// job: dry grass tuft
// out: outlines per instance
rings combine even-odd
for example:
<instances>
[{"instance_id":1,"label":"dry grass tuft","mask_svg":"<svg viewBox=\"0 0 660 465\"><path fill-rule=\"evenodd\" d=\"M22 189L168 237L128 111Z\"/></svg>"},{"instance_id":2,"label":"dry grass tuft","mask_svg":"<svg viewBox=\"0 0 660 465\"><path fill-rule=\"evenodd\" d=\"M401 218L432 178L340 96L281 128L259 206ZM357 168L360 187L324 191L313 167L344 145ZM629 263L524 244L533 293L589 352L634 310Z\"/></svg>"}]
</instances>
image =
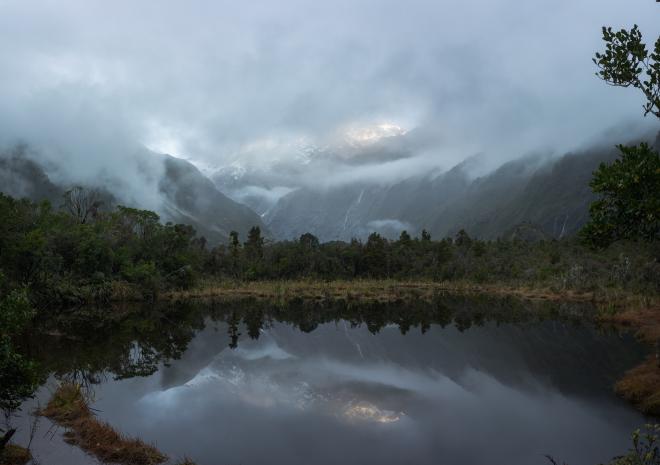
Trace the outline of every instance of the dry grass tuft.
<instances>
[{"instance_id":1,"label":"dry grass tuft","mask_svg":"<svg viewBox=\"0 0 660 465\"><path fill-rule=\"evenodd\" d=\"M315 300L334 299L341 299L365 302L416 299L432 299L443 293L508 295L535 300L562 300L585 301L597 300L593 293L581 293L569 290L556 291L548 288L495 285L483 285L465 281L434 282L430 281L403 281L380 279L359 279L347 281L343 280L328 281L308 280L257 281L254 282L206 280L193 289L168 292L160 296L164 299L177 301L195 299L235 298L250 297L261 299L285 301L295 298Z\"/></svg>"},{"instance_id":2,"label":"dry grass tuft","mask_svg":"<svg viewBox=\"0 0 660 465\"><path fill-rule=\"evenodd\" d=\"M113 280L111 283L110 296L110 300L114 302L136 302L143 301L144 298L138 287L132 284L122 281Z\"/></svg>"},{"instance_id":3,"label":"dry grass tuft","mask_svg":"<svg viewBox=\"0 0 660 465\"><path fill-rule=\"evenodd\" d=\"M616 392L622 397L635 405L638 409L647 414L660 415L660 361L658 357L660 350L660 306L651 301L648 306L637 308L630 308L624 311L601 318L604 320L613 322L620 325L632 327L636 329L639 338L655 348L656 353L651 355L641 364L627 372L621 380L616 383L615 388Z\"/></svg>"},{"instance_id":4,"label":"dry grass tuft","mask_svg":"<svg viewBox=\"0 0 660 465\"><path fill-rule=\"evenodd\" d=\"M196 465L195 462L190 459L191 458L184 457L184 458L176 463L176 465Z\"/></svg>"},{"instance_id":5,"label":"dry grass tuft","mask_svg":"<svg viewBox=\"0 0 660 465\"><path fill-rule=\"evenodd\" d=\"M87 452L95 456L103 462L109 462L130 465L152 465L159 464L167 460L167 456L160 452L153 446L145 443L139 439L127 438L116 431L108 424L98 420L91 411L88 405L88 401L79 385L71 383L64 383L57 389L45 409L41 410L40 414L67 428L67 432L64 435L65 440L71 444L77 445Z\"/></svg>"},{"instance_id":6,"label":"dry grass tuft","mask_svg":"<svg viewBox=\"0 0 660 465\"><path fill-rule=\"evenodd\" d=\"M621 380L616 384L615 389L620 396L632 403L645 414L654 415L660 415L660 366L654 354L641 364L627 372Z\"/></svg>"},{"instance_id":7,"label":"dry grass tuft","mask_svg":"<svg viewBox=\"0 0 660 465\"><path fill-rule=\"evenodd\" d=\"M14 444L8 444L0 453L0 465L24 465L32 458L29 450Z\"/></svg>"},{"instance_id":8,"label":"dry grass tuft","mask_svg":"<svg viewBox=\"0 0 660 465\"><path fill-rule=\"evenodd\" d=\"M628 326L637 329L639 338L649 343L655 343L660 340L660 305L652 305L641 308L629 308L624 311L614 314L608 317L603 317L603 320L609 321L624 326Z\"/></svg>"}]
</instances>

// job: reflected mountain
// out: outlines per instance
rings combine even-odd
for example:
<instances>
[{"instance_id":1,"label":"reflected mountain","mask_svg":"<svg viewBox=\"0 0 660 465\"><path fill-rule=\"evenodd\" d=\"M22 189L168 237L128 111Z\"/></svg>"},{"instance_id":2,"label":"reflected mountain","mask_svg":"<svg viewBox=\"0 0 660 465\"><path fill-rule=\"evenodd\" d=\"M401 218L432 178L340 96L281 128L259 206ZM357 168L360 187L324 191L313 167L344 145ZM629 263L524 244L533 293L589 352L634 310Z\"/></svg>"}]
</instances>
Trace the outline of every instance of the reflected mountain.
<instances>
[{"instance_id":1,"label":"reflected mountain","mask_svg":"<svg viewBox=\"0 0 660 465\"><path fill-rule=\"evenodd\" d=\"M543 454L551 452L573 463L598 463L626 449L628 432L645 420L611 392L614 379L644 356L644 350L631 336L609 328L579 323L592 308L587 304L525 302L510 298L440 296L432 302L358 304L344 301L295 301L277 304L254 300L185 304L133 311L125 321L101 324L95 309L65 331L74 337L43 336L26 344L45 369L57 377L84 380L94 391L99 416L127 433L155 442L170 456L190 455L200 464L231 463L429 463L544 463Z\"/></svg>"}]
</instances>

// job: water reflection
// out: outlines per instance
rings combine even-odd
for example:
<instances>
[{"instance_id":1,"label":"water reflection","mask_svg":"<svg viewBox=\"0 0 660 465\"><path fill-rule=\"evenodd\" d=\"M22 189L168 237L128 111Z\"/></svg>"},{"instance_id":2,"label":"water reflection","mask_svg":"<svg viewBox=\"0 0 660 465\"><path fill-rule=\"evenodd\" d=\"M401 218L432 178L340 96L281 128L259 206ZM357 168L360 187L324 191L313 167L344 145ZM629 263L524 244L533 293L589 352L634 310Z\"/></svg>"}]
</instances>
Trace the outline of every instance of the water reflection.
<instances>
[{"instance_id":1,"label":"water reflection","mask_svg":"<svg viewBox=\"0 0 660 465\"><path fill-rule=\"evenodd\" d=\"M312 303L300 301L277 306L251 301L229 304L181 306L175 318L170 310L153 310L113 328L97 328L92 339L44 338L30 347L58 377L75 376L97 384L95 391L100 416L128 433L153 441L172 456L191 455L200 465L222 463L379 463L504 463L513 464L546 463L542 454L551 453L570 463L599 463L626 449L629 432L644 420L611 393L611 385L618 375L642 357L641 348L627 335L580 323L572 317L588 309L567 305L453 297L431 303L355 305L347 302Z\"/></svg>"},{"instance_id":2,"label":"water reflection","mask_svg":"<svg viewBox=\"0 0 660 465\"><path fill-rule=\"evenodd\" d=\"M402 412L398 413L386 410L382 410L376 406L366 401L361 401L354 405L349 404L343 413L347 418L352 419L374 421L380 423L392 423L400 420L402 415L406 415Z\"/></svg>"}]
</instances>

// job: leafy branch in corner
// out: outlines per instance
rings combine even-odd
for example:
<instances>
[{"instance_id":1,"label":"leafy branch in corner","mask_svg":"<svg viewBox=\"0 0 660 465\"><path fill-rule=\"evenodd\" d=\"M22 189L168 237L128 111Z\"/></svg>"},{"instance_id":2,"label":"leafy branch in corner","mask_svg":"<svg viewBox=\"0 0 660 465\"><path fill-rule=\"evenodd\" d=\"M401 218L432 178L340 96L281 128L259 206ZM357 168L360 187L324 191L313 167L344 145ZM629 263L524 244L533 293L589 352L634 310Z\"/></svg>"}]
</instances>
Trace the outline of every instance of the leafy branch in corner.
<instances>
[{"instance_id":1,"label":"leafy branch in corner","mask_svg":"<svg viewBox=\"0 0 660 465\"><path fill-rule=\"evenodd\" d=\"M593 62L598 66L599 70L596 75L610 85L621 87L634 87L641 90L645 96L647 101L643 106L645 116L650 113L660 118L660 37L656 40L653 51L649 53L646 46L642 41L642 35L636 24L630 31L624 29L614 32L611 27L603 27L602 32L606 47L605 53L596 53Z\"/></svg>"}]
</instances>

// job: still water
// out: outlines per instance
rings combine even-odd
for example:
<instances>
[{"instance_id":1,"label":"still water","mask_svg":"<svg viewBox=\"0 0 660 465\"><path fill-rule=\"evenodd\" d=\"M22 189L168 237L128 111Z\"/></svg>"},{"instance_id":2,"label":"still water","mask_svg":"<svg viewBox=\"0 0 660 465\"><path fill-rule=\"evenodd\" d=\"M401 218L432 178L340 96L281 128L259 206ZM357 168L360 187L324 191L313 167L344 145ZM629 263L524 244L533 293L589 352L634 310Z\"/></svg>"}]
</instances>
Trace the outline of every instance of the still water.
<instances>
[{"instance_id":1,"label":"still water","mask_svg":"<svg viewBox=\"0 0 660 465\"><path fill-rule=\"evenodd\" d=\"M569 464L597 464L628 450L630 432L646 420L611 392L616 377L641 359L644 350L630 335L577 322L572 316L589 309L533 304L453 299L432 304L326 308L274 308L250 303L235 307L218 303L211 309L182 310L178 317L162 314L158 324L141 319L122 325L120 335L87 342L54 340L33 349L52 365L55 377L83 380L93 392L99 417L126 433L152 442L174 459L187 455L199 464L548 464L545 453Z\"/></svg>"}]
</instances>

